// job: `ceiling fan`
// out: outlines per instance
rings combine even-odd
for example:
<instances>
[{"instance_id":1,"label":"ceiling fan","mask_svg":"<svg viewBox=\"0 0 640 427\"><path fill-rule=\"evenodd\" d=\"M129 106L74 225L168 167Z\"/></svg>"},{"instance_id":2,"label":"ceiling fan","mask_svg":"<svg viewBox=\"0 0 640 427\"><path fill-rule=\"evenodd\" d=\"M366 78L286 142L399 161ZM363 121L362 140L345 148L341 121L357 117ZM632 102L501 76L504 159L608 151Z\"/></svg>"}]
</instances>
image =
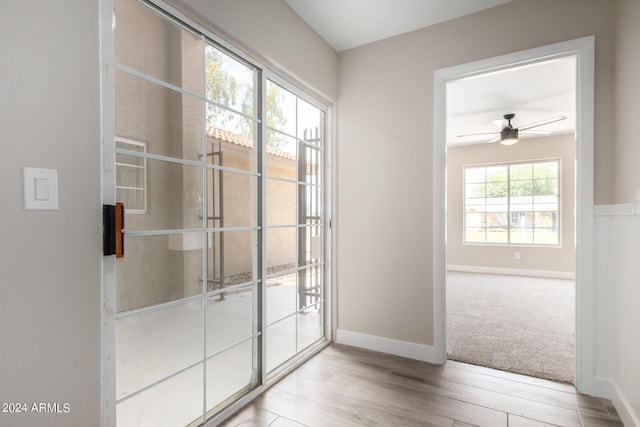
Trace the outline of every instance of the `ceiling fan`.
<instances>
[{"instance_id":1,"label":"ceiling fan","mask_svg":"<svg viewBox=\"0 0 640 427\"><path fill-rule=\"evenodd\" d=\"M496 120L492 122L500 129L500 131L481 133L458 135L457 138L473 136L500 134L488 141L490 143L499 142L504 145L512 145L518 142L520 133L525 134L529 134L546 135L551 133L551 131L539 130L531 130L531 129L566 119L566 117L561 115L553 117L525 125L518 128L514 128L510 121L515 118L515 113L508 113L503 116L504 120Z\"/></svg>"}]
</instances>

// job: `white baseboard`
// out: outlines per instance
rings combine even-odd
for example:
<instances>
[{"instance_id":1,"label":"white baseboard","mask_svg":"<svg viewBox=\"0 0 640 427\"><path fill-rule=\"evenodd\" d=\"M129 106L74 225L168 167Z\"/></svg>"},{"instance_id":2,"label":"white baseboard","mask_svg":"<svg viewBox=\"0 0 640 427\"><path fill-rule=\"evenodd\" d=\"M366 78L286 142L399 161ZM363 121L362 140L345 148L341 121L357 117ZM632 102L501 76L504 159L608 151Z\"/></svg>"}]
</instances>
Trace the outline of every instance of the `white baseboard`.
<instances>
[{"instance_id":1,"label":"white baseboard","mask_svg":"<svg viewBox=\"0 0 640 427\"><path fill-rule=\"evenodd\" d=\"M370 335L338 329L336 335L336 342L338 343L399 356L432 363L436 363L434 347L426 345L403 341L382 337Z\"/></svg>"},{"instance_id":2,"label":"white baseboard","mask_svg":"<svg viewBox=\"0 0 640 427\"><path fill-rule=\"evenodd\" d=\"M540 270L518 269L495 267L479 266L455 265L447 264L447 271L467 272L487 274L506 275L533 277L552 278L560 279L575 280L575 272L552 271Z\"/></svg>"},{"instance_id":3,"label":"white baseboard","mask_svg":"<svg viewBox=\"0 0 640 427\"><path fill-rule=\"evenodd\" d=\"M633 408L629 401L612 379L603 377L592 377L586 382L585 387L581 387L581 392L590 395L611 400L625 427L640 427L640 417L635 413Z\"/></svg>"},{"instance_id":4,"label":"white baseboard","mask_svg":"<svg viewBox=\"0 0 640 427\"><path fill-rule=\"evenodd\" d=\"M635 413L633 408L628 400L615 383L612 382L613 394L610 398L616 409L625 427L640 427L640 414Z\"/></svg>"}]
</instances>

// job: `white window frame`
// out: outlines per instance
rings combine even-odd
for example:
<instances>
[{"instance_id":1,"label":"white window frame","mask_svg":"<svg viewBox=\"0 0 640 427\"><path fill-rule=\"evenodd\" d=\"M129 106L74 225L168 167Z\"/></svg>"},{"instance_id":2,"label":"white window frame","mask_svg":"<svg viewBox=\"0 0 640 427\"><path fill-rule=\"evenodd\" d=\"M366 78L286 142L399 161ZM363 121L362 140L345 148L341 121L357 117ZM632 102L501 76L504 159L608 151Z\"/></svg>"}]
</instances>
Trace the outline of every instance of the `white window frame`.
<instances>
[{"instance_id":1,"label":"white window frame","mask_svg":"<svg viewBox=\"0 0 640 427\"><path fill-rule=\"evenodd\" d=\"M560 158L551 158L547 159L531 159L520 161L516 161L486 164L481 164L465 165L463 168L463 201L462 205L463 215L463 244L473 246L521 246L544 247L561 247L562 243L562 212L561 178L562 172L562 162ZM510 194L511 181L510 170L512 166L527 165L533 165L541 163L551 163L553 162L557 164L557 195L557 243L535 243L535 231L536 227L533 228L533 242L513 242L511 237L512 197ZM507 210L507 242L490 242L486 241L486 234L484 242L472 241L467 241L467 180L466 173L467 169L482 168L487 169L494 167L507 167L507 194L506 198ZM531 205L535 213L535 203L532 199ZM535 177L531 177L531 183L535 181ZM486 176L483 184L487 185ZM484 199L487 199L486 194Z\"/></svg>"},{"instance_id":2,"label":"white window frame","mask_svg":"<svg viewBox=\"0 0 640 427\"><path fill-rule=\"evenodd\" d=\"M115 164L117 170L120 167L131 167L140 168L143 176L143 186L140 188L133 188L121 186L116 182L115 189L116 187L116 193L118 189L122 190L141 191L143 192L143 201L144 205L142 209L137 209L129 207L125 204L124 208L127 214L145 214L147 211L147 161L146 157L142 157L143 165L139 166L131 165L123 163L117 163L117 156ZM142 153L146 154L147 150L147 144L143 142L121 137L115 137L116 146L118 143L131 145L137 147L142 147ZM120 149L116 148L116 154L123 154L127 155L126 149Z\"/></svg>"}]
</instances>

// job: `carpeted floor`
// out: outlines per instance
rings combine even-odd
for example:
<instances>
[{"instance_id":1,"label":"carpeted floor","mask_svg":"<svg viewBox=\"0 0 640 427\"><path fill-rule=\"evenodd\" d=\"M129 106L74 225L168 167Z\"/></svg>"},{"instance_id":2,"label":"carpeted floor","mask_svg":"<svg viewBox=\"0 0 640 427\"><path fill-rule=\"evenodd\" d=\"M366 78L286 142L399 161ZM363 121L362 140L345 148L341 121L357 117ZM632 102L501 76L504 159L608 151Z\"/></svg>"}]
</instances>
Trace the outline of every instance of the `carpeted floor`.
<instances>
[{"instance_id":1,"label":"carpeted floor","mask_svg":"<svg viewBox=\"0 0 640 427\"><path fill-rule=\"evenodd\" d=\"M449 359L490 367L531 376L573 383L574 379L575 309L574 282L570 280L480 274L457 272L448 272L446 285L447 327L447 355Z\"/></svg>"}]
</instances>

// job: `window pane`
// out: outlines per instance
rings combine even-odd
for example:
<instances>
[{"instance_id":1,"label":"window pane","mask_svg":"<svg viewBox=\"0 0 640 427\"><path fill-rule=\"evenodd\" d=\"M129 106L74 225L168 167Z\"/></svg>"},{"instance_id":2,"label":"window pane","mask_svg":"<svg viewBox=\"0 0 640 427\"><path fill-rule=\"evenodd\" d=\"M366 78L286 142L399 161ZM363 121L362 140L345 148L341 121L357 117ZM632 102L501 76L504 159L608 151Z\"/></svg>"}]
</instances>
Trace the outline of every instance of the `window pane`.
<instances>
[{"instance_id":1,"label":"window pane","mask_svg":"<svg viewBox=\"0 0 640 427\"><path fill-rule=\"evenodd\" d=\"M550 162L545 162L535 163L533 166L534 170L534 174L533 178L557 178L558 174L558 170L559 162L557 161Z\"/></svg>"},{"instance_id":2,"label":"window pane","mask_svg":"<svg viewBox=\"0 0 640 427\"><path fill-rule=\"evenodd\" d=\"M207 292L222 289L226 287L249 282L257 279L257 273L253 271L254 261L254 252L255 232L251 231L226 231L222 232L207 233L207 269L208 273L207 282Z\"/></svg>"},{"instance_id":3,"label":"window pane","mask_svg":"<svg viewBox=\"0 0 640 427\"><path fill-rule=\"evenodd\" d=\"M465 181L467 184L476 183L485 183L485 168L481 167L480 168L476 167L465 167Z\"/></svg>"},{"instance_id":4,"label":"window pane","mask_svg":"<svg viewBox=\"0 0 640 427\"><path fill-rule=\"evenodd\" d=\"M299 162L302 167L304 172L300 178L300 181L308 184L319 185L323 185L322 172L322 151L311 147L305 147L303 151L304 158L301 158Z\"/></svg>"},{"instance_id":5,"label":"window pane","mask_svg":"<svg viewBox=\"0 0 640 427\"><path fill-rule=\"evenodd\" d=\"M466 188L465 195L466 198L481 198L485 197L486 193L486 184L484 183L479 183L475 184L466 184Z\"/></svg>"},{"instance_id":6,"label":"window pane","mask_svg":"<svg viewBox=\"0 0 640 427\"><path fill-rule=\"evenodd\" d=\"M486 168L486 183L493 182L505 182L509 179L507 174L508 170L508 166L492 166Z\"/></svg>"},{"instance_id":7,"label":"window pane","mask_svg":"<svg viewBox=\"0 0 640 427\"><path fill-rule=\"evenodd\" d=\"M487 242L498 243L504 243L508 242L508 232L507 234L508 226L506 207L503 212L488 212L486 215L487 231L486 238Z\"/></svg>"},{"instance_id":8,"label":"window pane","mask_svg":"<svg viewBox=\"0 0 640 427\"><path fill-rule=\"evenodd\" d=\"M304 140L309 143L315 145L321 145L323 140L322 135L323 112L317 108L303 100L299 98L297 100L297 106L298 118L297 116L298 128L297 137Z\"/></svg>"},{"instance_id":9,"label":"window pane","mask_svg":"<svg viewBox=\"0 0 640 427\"><path fill-rule=\"evenodd\" d=\"M297 284L297 273L294 271L273 277L267 280L267 302L266 306L267 324L271 324L288 316L296 312Z\"/></svg>"},{"instance_id":10,"label":"window pane","mask_svg":"<svg viewBox=\"0 0 640 427\"><path fill-rule=\"evenodd\" d=\"M473 210L478 211L483 211L485 210L486 200L485 198L469 198L471 199L466 199L466 210L469 211Z\"/></svg>"},{"instance_id":11,"label":"window pane","mask_svg":"<svg viewBox=\"0 0 640 427\"><path fill-rule=\"evenodd\" d=\"M486 214L483 212L467 212L465 215L465 241L471 243L478 243L486 241Z\"/></svg>"},{"instance_id":12,"label":"window pane","mask_svg":"<svg viewBox=\"0 0 640 427\"><path fill-rule=\"evenodd\" d=\"M254 196L256 177L250 175L215 169L207 169L208 202L207 211L207 228L238 227L255 226L254 205Z\"/></svg>"},{"instance_id":13,"label":"window pane","mask_svg":"<svg viewBox=\"0 0 640 427\"><path fill-rule=\"evenodd\" d=\"M167 235L126 237L124 241L124 249L125 257L116 260L117 282L117 309L119 313L135 309L166 303L202 293L202 277L203 271L202 260L203 234L199 232Z\"/></svg>"},{"instance_id":14,"label":"window pane","mask_svg":"<svg viewBox=\"0 0 640 427\"><path fill-rule=\"evenodd\" d=\"M183 303L159 310L119 318L116 323L116 367L118 374L116 398L122 398L197 362L202 359L203 343L202 336L204 329L202 303L198 300Z\"/></svg>"},{"instance_id":15,"label":"window pane","mask_svg":"<svg viewBox=\"0 0 640 427\"><path fill-rule=\"evenodd\" d=\"M130 231L185 229L202 228L202 186L203 170L198 167L176 163L157 160L146 159L147 172L147 210L142 214L125 215L125 230Z\"/></svg>"},{"instance_id":16,"label":"window pane","mask_svg":"<svg viewBox=\"0 0 640 427\"><path fill-rule=\"evenodd\" d=\"M290 182L272 179L267 179L266 182L267 189L266 194L266 200L267 210L266 214L267 220L267 225L271 226L280 225L293 225L297 223L296 207L298 194L297 193L298 185L294 182Z\"/></svg>"},{"instance_id":17,"label":"window pane","mask_svg":"<svg viewBox=\"0 0 640 427\"><path fill-rule=\"evenodd\" d=\"M297 351L301 351L321 338L323 335L322 318L323 320L322 312L323 304L320 303L306 308L304 310L297 314Z\"/></svg>"},{"instance_id":18,"label":"window pane","mask_svg":"<svg viewBox=\"0 0 640 427\"><path fill-rule=\"evenodd\" d=\"M206 68L206 76L205 80L206 90L206 98L217 103L233 109L251 117L254 116L254 70L221 50L211 45L207 45L205 54Z\"/></svg>"},{"instance_id":19,"label":"window pane","mask_svg":"<svg viewBox=\"0 0 640 427\"><path fill-rule=\"evenodd\" d=\"M529 196L521 196L519 197L512 197L510 206L511 212L518 213L532 211L533 209L533 197Z\"/></svg>"},{"instance_id":20,"label":"window pane","mask_svg":"<svg viewBox=\"0 0 640 427\"><path fill-rule=\"evenodd\" d=\"M115 93L115 133L119 137L146 142L146 152L179 159L200 161L203 149L202 145L203 135L203 105L202 101L118 70L114 74ZM180 114L175 113L180 110Z\"/></svg>"},{"instance_id":21,"label":"window pane","mask_svg":"<svg viewBox=\"0 0 640 427\"><path fill-rule=\"evenodd\" d=\"M297 264L297 226L291 227L267 229L266 234L266 262L268 275L270 273L295 268Z\"/></svg>"},{"instance_id":22,"label":"window pane","mask_svg":"<svg viewBox=\"0 0 640 427\"><path fill-rule=\"evenodd\" d=\"M253 311L255 303L255 293L256 285L251 285L226 293L220 296L211 297L207 298L207 355L208 357L242 340L252 336L254 328L253 319Z\"/></svg>"},{"instance_id":23,"label":"window pane","mask_svg":"<svg viewBox=\"0 0 640 427\"><path fill-rule=\"evenodd\" d=\"M557 219L558 218L557 211L547 211L543 212L534 212L534 219L535 228L534 233L534 243L539 244L559 244L559 239Z\"/></svg>"},{"instance_id":24,"label":"window pane","mask_svg":"<svg viewBox=\"0 0 640 427\"><path fill-rule=\"evenodd\" d=\"M507 197L507 188L508 184L505 180L501 182L491 182L487 183L486 188L486 197Z\"/></svg>"},{"instance_id":25,"label":"window pane","mask_svg":"<svg viewBox=\"0 0 640 427\"><path fill-rule=\"evenodd\" d=\"M234 148L240 152L253 153L254 145L254 131L255 127L252 120L223 108L207 102L207 141L210 143L221 143L225 149ZM254 157L246 153L244 157Z\"/></svg>"},{"instance_id":26,"label":"window pane","mask_svg":"<svg viewBox=\"0 0 640 427\"><path fill-rule=\"evenodd\" d=\"M305 265L314 263L321 262L324 257L323 248L323 232L324 228L321 226L311 226L307 227L299 228L299 247L302 253L299 255L302 255L299 261L301 265Z\"/></svg>"},{"instance_id":27,"label":"window pane","mask_svg":"<svg viewBox=\"0 0 640 427\"><path fill-rule=\"evenodd\" d=\"M313 306L320 302L323 297L322 283L323 283L323 266L314 266L298 271L298 299L297 310L301 310Z\"/></svg>"},{"instance_id":28,"label":"window pane","mask_svg":"<svg viewBox=\"0 0 640 427\"><path fill-rule=\"evenodd\" d=\"M529 180L533 179L533 164L527 163L529 164L516 164L510 166L510 180Z\"/></svg>"},{"instance_id":29,"label":"window pane","mask_svg":"<svg viewBox=\"0 0 640 427\"><path fill-rule=\"evenodd\" d=\"M525 227L511 227L511 243L522 244L529 244L533 243L533 228Z\"/></svg>"},{"instance_id":30,"label":"window pane","mask_svg":"<svg viewBox=\"0 0 640 427\"><path fill-rule=\"evenodd\" d=\"M556 195L558 191L557 184L557 179L553 178L547 178L543 179L538 179L534 180L534 195Z\"/></svg>"},{"instance_id":31,"label":"window pane","mask_svg":"<svg viewBox=\"0 0 640 427\"><path fill-rule=\"evenodd\" d=\"M533 184L531 180L511 180L510 183L510 196L514 197L529 196L533 195Z\"/></svg>"},{"instance_id":32,"label":"window pane","mask_svg":"<svg viewBox=\"0 0 640 427\"><path fill-rule=\"evenodd\" d=\"M281 166L294 172L292 179L297 179L296 171L297 149L298 144L297 140L277 131L267 129L267 141L266 146L268 167L266 172L271 173L273 168L270 166Z\"/></svg>"},{"instance_id":33,"label":"window pane","mask_svg":"<svg viewBox=\"0 0 640 427\"><path fill-rule=\"evenodd\" d=\"M316 224L320 223L323 208L322 203L322 188L318 186L304 185L299 185L298 201L304 201L304 203L299 203L299 224Z\"/></svg>"},{"instance_id":34,"label":"window pane","mask_svg":"<svg viewBox=\"0 0 640 427\"><path fill-rule=\"evenodd\" d=\"M145 391L117 404L117 426L183 426L190 425L194 420L202 421L203 391L204 372L202 363L162 382Z\"/></svg>"},{"instance_id":35,"label":"window pane","mask_svg":"<svg viewBox=\"0 0 640 427\"><path fill-rule=\"evenodd\" d=\"M255 345L253 340L248 340L237 345L213 357L206 362L206 378L207 382L206 391L208 416L212 416L223 408L227 400L238 392L251 388L255 385L254 381L255 375L253 367L254 347ZM202 405L202 397L198 402ZM167 424L157 424L160 425L169 425Z\"/></svg>"},{"instance_id":36,"label":"window pane","mask_svg":"<svg viewBox=\"0 0 640 427\"><path fill-rule=\"evenodd\" d=\"M486 230L478 228L467 228L465 231L465 242L470 243L482 243L486 242Z\"/></svg>"},{"instance_id":37,"label":"window pane","mask_svg":"<svg viewBox=\"0 0 640 427\"><path fill-rule=\"evenodd\" d=\"M201 38L185 30L136 1L127 0L118 2L116 9L117 17L117 24L114 31L114 46L115 62L126 66L196 94L202 95L202 71L203 63Z\"/></svg>"},{"instance_id":38,"label":"window pane","mask_svg":"<svg viewBox=\"0 0 640 427\"><path fill-rule=\"evenodd\" d=\"M266 331L267 343L267 349L266 356L267 360L266 367L268 372L277 367L295 355L297 346L296 344L297 336L296 329L297 319L296 314L267 327Z\"/></svg>"},{"instance_id":39,"label":"window pane","mask_svg":"<svg viewBox=\"0 0 640 427\"><path fill-rule=\"evenodd\" d=\"M465 219L465 225L467 229L478 228L476 229L484 228L486 219L485 218L485 213L481 212L467 212Z\"/></svg>"},{"instance_id":40,"label":"window pane","mask_svg":"<svg viewBox=\"0 0 640 427\"><path fill-rule=\"evenodd\" d=\"M497 197L495 198L489 198L485 199L486 201L487 210L499 212L507 212L508 208L508 202L507 198L503 197Z\"/></svg>"},{"instance_id":41,"label":"window pane","mask_svg":"<svg viewBox=\"0 0 640 427\"><path fill-rule=\"evenodd\" d=\"M267 79L266 89L267 93L266 108L267 126L285 133L292 136L296 136L296 113L297 107L296 96L287 90Z\"/></svg>"}]
</instances>

